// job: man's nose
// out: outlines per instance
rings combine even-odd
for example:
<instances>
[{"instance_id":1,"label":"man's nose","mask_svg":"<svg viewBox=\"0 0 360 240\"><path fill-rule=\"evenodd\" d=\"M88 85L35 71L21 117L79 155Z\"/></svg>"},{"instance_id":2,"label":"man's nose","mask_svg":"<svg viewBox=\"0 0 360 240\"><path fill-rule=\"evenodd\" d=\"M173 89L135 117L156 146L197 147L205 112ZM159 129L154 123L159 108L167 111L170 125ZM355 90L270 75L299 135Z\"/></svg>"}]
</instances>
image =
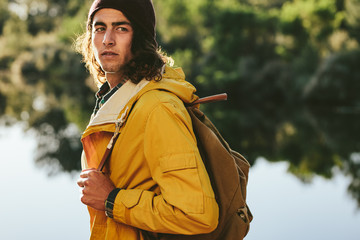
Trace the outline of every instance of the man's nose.
<instances>
[{"instance_id":1,"label":"man's nose","mask_svg":"<svg viewBox=\"0 0 360 240\"><path fill-rule=\"evenodd\" d=\"M115 41L113 32L110 28L109 30L107 30L104 36L103 43L106 46L111 46L115 45Z\"/></svg>"}]
</instances>

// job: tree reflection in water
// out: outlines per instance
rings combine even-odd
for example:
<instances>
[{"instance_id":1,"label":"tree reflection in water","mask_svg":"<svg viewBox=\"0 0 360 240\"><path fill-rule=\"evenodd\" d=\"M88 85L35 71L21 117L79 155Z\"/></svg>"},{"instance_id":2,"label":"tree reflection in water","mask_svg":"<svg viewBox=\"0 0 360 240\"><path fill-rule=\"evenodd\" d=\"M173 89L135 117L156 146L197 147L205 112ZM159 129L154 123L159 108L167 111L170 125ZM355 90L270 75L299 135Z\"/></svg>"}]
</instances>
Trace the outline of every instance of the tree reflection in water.
<instances>
[{"instance_id":1,"label":"tree reflection in water","mask_svg":"<svg viewBox=\"0 0 360 240\"><path fill-rule=\"evenodd\" d=\"M310 121L313 127L313 129L317 131L319 149L322 149L317 166L313 168L314 173L328 177L332 176L331 171L333 166L338 166L343 172L343 173L351 178L351 182L348 189L353 198L357 200L358 206L360 206L360 127L359 123L360 115L360 109L352 107L341 107L333 109L311 109L311 113L313 117ZM321 165L325 165L328 163L327 169L322 169Z\"/></svg>"},{"instance_id":2,"label":"tree reflection in water","mask_svg":"<svg viewBox=\"0 0 360 240\"><path fill-rule=\"evenodd\" d=\"M79 170L81 165L79 158L81 154L82 148L79 138L80 134L78 128L73 124L67 123L63 112L59 109L53 109L42 118L35 122L33 126L38 131L36 136L38 143L35 161L38 166L47 168L49 175L52 175L61 172L70 172L74 170Z\"/></svg>"}]
</instances>

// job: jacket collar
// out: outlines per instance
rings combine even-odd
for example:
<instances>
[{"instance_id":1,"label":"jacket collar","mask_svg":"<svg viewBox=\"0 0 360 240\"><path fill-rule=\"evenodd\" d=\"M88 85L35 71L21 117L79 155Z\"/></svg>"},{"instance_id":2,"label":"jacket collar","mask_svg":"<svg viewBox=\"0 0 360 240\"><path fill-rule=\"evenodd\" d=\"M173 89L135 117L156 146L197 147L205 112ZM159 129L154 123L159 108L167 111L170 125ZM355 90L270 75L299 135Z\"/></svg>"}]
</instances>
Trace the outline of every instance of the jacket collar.
<instances>
[{"instance_id":1,"label":"jacket collar","mask_svg":"<svg viewBox=\"0 0 360 240\"><path fill-rule=\"evenodd\" d=\"M93 126L100 125L108 123L114 123L118 117L120 112L122 112L124 108L127 104L131 98L132 98L142 89L150 82L144 79L137 84L135 84L130 81L128 81L113 94L105 103L99 110L96 114L91 117L88 127Z\"/></svg>"}]
</instances>

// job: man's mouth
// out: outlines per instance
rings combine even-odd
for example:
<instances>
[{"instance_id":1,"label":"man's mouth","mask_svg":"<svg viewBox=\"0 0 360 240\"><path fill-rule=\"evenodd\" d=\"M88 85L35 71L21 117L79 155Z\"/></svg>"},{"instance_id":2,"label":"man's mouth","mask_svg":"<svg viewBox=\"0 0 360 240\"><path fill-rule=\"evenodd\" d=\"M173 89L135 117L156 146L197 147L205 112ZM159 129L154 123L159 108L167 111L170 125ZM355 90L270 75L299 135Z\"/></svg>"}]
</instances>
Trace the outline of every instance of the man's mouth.
<instances>
[{"instance_id":1,"label":"man's mouth","mask_svg":"<svg viewBox=\"0 0 360 240\"><path fill-rule=\"evenodd\" d=\"M117 53L109 51L106 51L104 52L100 55L107 56L112 56L119 55Z\"/></svg>"}]
</instances>

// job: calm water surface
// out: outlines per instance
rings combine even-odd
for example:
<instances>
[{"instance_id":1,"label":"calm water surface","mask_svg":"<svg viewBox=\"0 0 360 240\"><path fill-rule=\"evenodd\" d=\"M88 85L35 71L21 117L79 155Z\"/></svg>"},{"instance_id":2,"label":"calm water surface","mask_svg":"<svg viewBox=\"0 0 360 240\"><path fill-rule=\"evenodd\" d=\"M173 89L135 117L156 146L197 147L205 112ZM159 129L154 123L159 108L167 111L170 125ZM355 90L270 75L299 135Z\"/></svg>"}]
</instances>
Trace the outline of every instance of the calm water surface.
<instances>
[{"instance_id":1,"label":"calm water surface","mask_svg":"<svg viewBox=\"0 0 360 240\"><path fill-rule=\"evenodd\" d=\"M255 217L251 225L251 229L246 239L251 240L273 239L280 240L317 240L321 239L332 240L344 239L349 240L358 240L360 235L360 212L356 207L356 203L347 195L346 190L349 180L340 175L329 181L319 178L315 178L312 184L304 184L291 175L286 173L287 163L270 163L260 158L251 169L248 190L248 203ZM39 239L89 239L88 217L86 209L79 201L79 191L76 184L78 172L72 175L64 174L48 177L46 169L35 166L33 161L36 145L34 138L29 134L24 134L19 126L7 128L0 127L0 143L2 171L0 177L1 202L0 207L0 239L8 240Z\"/></svg>"}]
</instances>

